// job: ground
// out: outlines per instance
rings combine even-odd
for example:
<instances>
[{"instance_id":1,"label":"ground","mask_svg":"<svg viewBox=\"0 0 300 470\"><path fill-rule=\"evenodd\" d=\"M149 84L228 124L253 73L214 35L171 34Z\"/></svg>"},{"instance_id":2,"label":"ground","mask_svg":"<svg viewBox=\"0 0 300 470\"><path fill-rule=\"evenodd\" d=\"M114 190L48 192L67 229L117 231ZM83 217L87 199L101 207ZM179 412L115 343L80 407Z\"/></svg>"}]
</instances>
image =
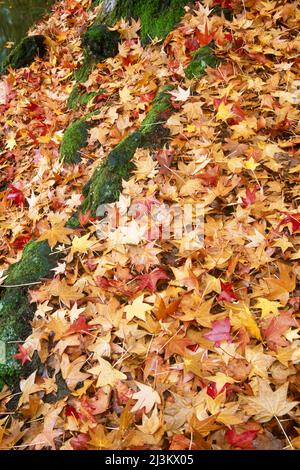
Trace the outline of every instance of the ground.
<instances>
[{"instance_id":1,"label":"ground","mask_svg":"<svg viewBox=\"0 0 300 470\"><path fill-rule=\"evenodd\" d=\"M94 22L100 10L89 1L61 0L54 6L53 13L30 32L46 37L47 55L18 70L10 69L0 80L0 201L1 267L0 338L6 341L8 362L0 365L0 449L9 449L263 449L299 449L299 374L300 352L299 325L299 150L299 73L298 2L207 0L185 10L180 24L172 24L172 32L155 40L137 20L119 19L113 28L121 35L117 55L89 62L82 46L82 36ZM184 208L194 211L199 207L203 217L196 226L186 220L186 231L179 237L174 211ZM153 209L165 227L148 226ZM69 131L81 118L87 123L83 133ZM70 106L70 95L75 88L83 99ZM128 216L126 231L119 223L126 212ZM15 396L16 373L20 375L19 390ZM70 160L61 153L65 143ZM213 56L202 54L212 48ZM168 216L175 222L167 226ZM225 6L226 16L219 12ZM96 205L113 201L104 207Z\"/></svg>"}]
</instances>

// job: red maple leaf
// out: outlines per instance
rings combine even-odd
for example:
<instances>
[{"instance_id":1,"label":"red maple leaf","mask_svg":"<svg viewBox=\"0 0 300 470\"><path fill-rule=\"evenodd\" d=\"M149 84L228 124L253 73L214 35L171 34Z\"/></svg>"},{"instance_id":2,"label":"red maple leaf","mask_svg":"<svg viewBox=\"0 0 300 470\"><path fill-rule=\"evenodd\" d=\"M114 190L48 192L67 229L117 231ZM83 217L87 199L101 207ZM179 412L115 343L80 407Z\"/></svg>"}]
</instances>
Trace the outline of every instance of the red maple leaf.
<instances>
[{"instance_id":1,"label":"red maple leaf","mask_svg":"<svg viewBox=\"0 0 300 470\"><path fill-rule=\"evenodd\" d=\"M273 316L268 318L262 330L263 335L267 341L268 346L271 350L276 351L278 346L286 346L289 344L287 339L283 336L291 326L299 327L296 320L292 315L292 311L287 311L281 314Z\"/></svg>"},{"instance_id":2,"label":"red maple leaf","mask_svg":"<svg viewBox=\"0 0 300 470\"><path fill-rule=\"evenodd\" d=\"M85 226L86 225L90 222L92 218L91 217L91 210L89 210L85 213L81 213L83 212L79 211L78 218L79 223L81 227Z\"/></svg>"},{"instance_id":3,"label":"red maple leaf","mask_svg":"<svg viewBox=\"0 0 300 470\"><path fill-rule=\"evenodd\" d=\"M257 187L256 187L251 190L252 189L248 188L246 190L246 197L242 197L243 205L246 207L248 207L256 201L256 197Z\"/></svg>"},{"instance_id":4,"label":"red maple leaf","mask_svg":"<svg viewBox=\"0 0 300 470\"><path fill-rule=\"evenodd\" d=\"M246 431L239 433L238 434L234 428L232 429L228 429L224 436L226 441L232 446L235 447L242 449L252 449L254 448L253 444L253 440L256 438L257 434L260 431L256 430L252 430Z\"/></svg>"},{"instance_id":5,"label":"red maple leaf","mask_svg":"<svg viewBox=\"0 0 300 470\"><path fill-rule=\"evenodd\" d=\"M135 278L138 284L138 286L139 290L143 290L147 288L152 292L156 291L156 285L159 280L169 280L169 278L165 272L162 268L158 268L151 272L151 273L140 275Z\"/></svg>"},{"instance_id":6,"label":"red maple leaf","mask_svg":"<svg viewBox=\"0 0 300 470\"><path fill-rule=\"evenodd\" d=\"M204 335L204 337L210 340L215 342L216 347L218 347L221 341L226 341L231 342L230 330L231 328L230 321L228 317L224 319L220 320L216 320L212 322L212 330Z\"/></svg>"},{"instance_id":7,"label":"red maple leaf","mask_svg":"<svg viewBox=\"0 0 300 470\"><path fill-rule=\"evenodd\" d=\"M185 47L187 51L192 52L196 50L200 47L200 43L198 39L196 37L192 37L187 39L186 39L185 43Z\"/></svg>"},{"instance_id":8,"label":"red maple leaf","mask_svg":"<svg viewBox=\"0 0 300 470\"><path fill-rule=\"evenodd\" d=\"M77 419L81 418L80 417L80 415L74 407L70 405L66 405L65 410L65 415L68 416L73 416Z\"/></svg>"},{"instance_id":9,"label":"red maple leaf","mask_svg":"<svg viewBox=\"0 0 300 470\"><path fill-rule=\"evenodd\" d=\"M11 201L17 205L18 206L23 206L25 202L25 197L20 187L17 187L17 185L10 184L8 188L8 192L6 196L6 199Z\"/></svg>"},{"instance_id":10,"label":"red maple leaf","mask_svg":"<svg viewBox=\"0 0 300 470\"><path fill-rule=\"evenodd\" d=\"M14 355L13 358L19 360L20 360L22 365L26 364L27 362L31 362L31 359L29 355L29 351L21 345L18 345L19 351L19 352Z\"/></svg>"},{"instance_id":11,"label":"red maple leaf","mask_svg":"<svg viewBox=\"0 0 300 470\"><path fill-rule=\"evenodd\" d=\"M223 283L221 280L221 292L218 298L219 301L223 300L231 303L236 300L239 300L239 298L233 291L233 287L232 283L228 282L229 283Z\"/></svg>"},{"instance_id":12,"label":"red maple leaf","mask_svg":"<svg viewBox=\"0 0 300 470\"><path fill-rule=\"evenodd\" d=\"M202 179L204 185L207 186L213 186L213 187L217 186L220 175L220 168L217 164L213 166L209 165L204 173L195 176Z\"/></svg>"},{"instance_id":13,"label":"red maple leaf","mask_svg":"<svg viewBox=\"0 0 300 470\"><path fill-rule=\"evenodd\" d=\"M206 23L204 33L199 32L201 31L196 30L195 34L201 46L205 46L209 44L213 39L214 38L214 34L209 33L208 29L208 25L206 21Z\"/></svg>"},{"instance_id":14,"label":"red maple leaf","mask_svg":"<svg viewBox=\"0 0 300 470\"><path fill-rule=\"evenodd\" d=\"M27 235L21 235L14 240L15 241L11 244L13 248L19 249L23 249L24 246L29 242L32 237L30 234L25 234Z\"/></svg>"},{"instance_id":15,"label":"red maple leaf","mask_svg":"<svg viewBox=\"0 0 300 470\"><path fill-rule=\"evenodd\" d=\"M217 387L215 382L211 382L207 387L206 393L212 398L214 399L220 394L224 392L229 384L227 383L222 387L220 391L217 390Z\"/></svg>"},{"instance_id":16,"label":"red maple leaf","mask_svg":"<svg viewBox=\"0 0 300 470\"><path fill-rule=\"evenodd\" d=\"M88 325L86 322L86 318L82 313L78 318L69 328L67 332L67 334L82 333L88 333L92 328L92 326Z\"/></svg>"},{"instance_id":17,"label":"red maple leaf","mask_svg":"<svg viewBox=\"0 0 300 470\"><path fill-rule=\"evenodd\" d=\"M77 436L70 439L70 443L71 447L75 450L86 450L90 439L89 435L85 433L82 433Z\"/></svg>"},{"instance_id":18,"label":"red maple leaf","mask_svg":"<svg viewBox=\"0 0 300 470\"><path fill-rule=\"evenodd\" d=\"M300 213L290 214L292 213L285 213L286 217L279 223L279 226L289 224L287 223L291 223L292 227L292 233L293 233L297 232L300 228Z\"/></svg>"}]
</instances>

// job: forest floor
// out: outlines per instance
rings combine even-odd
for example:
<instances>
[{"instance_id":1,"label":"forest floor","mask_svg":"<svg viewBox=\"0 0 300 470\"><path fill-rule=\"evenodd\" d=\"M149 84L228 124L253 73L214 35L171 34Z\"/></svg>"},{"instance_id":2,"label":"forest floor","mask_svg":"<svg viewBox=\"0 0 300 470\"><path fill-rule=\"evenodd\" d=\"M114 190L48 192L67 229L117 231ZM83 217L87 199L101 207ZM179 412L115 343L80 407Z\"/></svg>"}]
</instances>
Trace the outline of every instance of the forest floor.
<instances>
[{"instance_id":1,"label":"forest floor","mask_svg":"<svg viewBox=\"0 0 300 470\"><path fill-rule=\"evenodd\" d=\"M35 371L22 382L16 411L8 411L11 393L6 385L0 394L0 449L280 449L300 448L300 369L299 302L300 214L298 206L300 184L299 125L299 2L247 1L235 11L233 21L212 14L200 4L189 10L164 42L154 41L143 48L138 37L139 23L120 21L116 26L122 37L118 55L97 65L82 87L88 92L106 90L77 111L67 111L66 104L74 84L73 73L82 61L81 35L95 17L89 1L61 0L32 32L47 36L49 54L46 60L37 60L29 67L10 72L0 80L0 122L2 145L0 156L0 264L3 282L6 268L21 258L23 246L31 239L45 239L63 255L51 279L29 287L30 301L36 305L30 336L19 347L18 359L26 365L36 351L45 367L42 374ZM172 100L175 110L164 126L169 130L168 143L159 149L138 149L134 157L135 169L131 178L124 182L118 205L120 212L139 204L139 217L131 216L127 233L119 228L106 237L99 235L98 221L81 214L79 230L66 229L63 225L82 201L81 189L96 167L125 135L139 128L159 88L172 83ZM204 212L204 244L191 249L190 232L178 239L172 231L168 239L148 237L148 212L153 205L163 210L174 205L202 205ZM68 123L99 108L89 132L88 146L83 150L81 163L69 166L59 162L59 146ZM199 79L188 80L183 73L194 51L214 39L216 52L221 64ZM69 392L52 404L45 399L58 388L54 377L61 372Z\"/></svg>"}]
</instances>

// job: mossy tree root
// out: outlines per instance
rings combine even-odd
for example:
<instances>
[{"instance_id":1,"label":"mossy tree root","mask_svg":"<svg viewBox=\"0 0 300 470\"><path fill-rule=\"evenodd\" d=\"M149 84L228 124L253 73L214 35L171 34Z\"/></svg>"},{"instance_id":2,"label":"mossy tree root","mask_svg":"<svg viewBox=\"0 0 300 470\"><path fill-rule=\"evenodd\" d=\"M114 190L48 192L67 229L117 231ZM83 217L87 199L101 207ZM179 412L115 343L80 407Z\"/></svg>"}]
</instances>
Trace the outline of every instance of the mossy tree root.
<instances>
[{"instance_id":1,"label":"mossy tree root","mask_svg":"<svg viewBox=\"0 0 300 470\"><path fill-rule=\"evenodd\" d=\"M214 55L214 43L213 41L207 45L196 50L193 55L191 61L185 70L185 74L188 79L199 78L206 73L207 66L214 68L218 66L220 62L219 58Z\"/></svg>"},{"instance_id":2,"label":"mossy tree root","mask_svg":"<svg viewBox=\"0 0 300 470\"><path fill-rule=\"evenodd\" d=\"M114 57L118 51L118 44L120 40L120 36L118 32L108 29L122 18L129 20L132 18L141 20L141 39L143 44L149 43L153 38L164 39L168 34L180 20L184 13L184 8L188 3L194 3L190 0L96 0L94 3L95 6L102 4L102 8L94 22L84 35L82 41L85 57L82 65L74 74L74 79L79 83L85 83L96 62L102 61L109 57ZM71 97L68 103L68 107L72 108L77 93L76 89L71 93Z\"/></svg>"},{"instance_id":3,"label":"mossy tree root","mask_svg":"<svg viewBox=\"0 0 300 470\"><path fill-rule=\"evenodd\" d=\"M30 322L33 312L33 306L29 303L27 295L28 285L39 282L44 278L51 277L51 270L57 265L57 257L51 255L51 251L50 247L46 241L33 241L28 243L24 249L21 261L12 265L7 271L7 276L4 283L1 287L2 294L0 302L0 339L5 345L6 352L5 359L1 358L0 369L0 391L4 383L14 387L16 379L20 374L22 370L20 362L13 358L17 351L19 342L25 339L30 331Z\"/></svg>"},{"instance_id":4,"label":"mossy tree root","mask_svg":"<svg viewBox=\"0 0 300 470\"><path fill-rule=\"evenodd\" d=\"M11 51L4 61L2 67L2 71L6 71L10 67L16 69L23 67L29 66L34 60L37 57L43 58L46 52L46 48L45 37L41 35L35 35L26 37L19 42Z\"/></svg>"},{"instance_id":5,"label":"mossy tree root","mask_svg":"<svg viewBox=\"0 0 300 470\"><path fill-rule=\"evenodd\" d=\"M99 109L84 116L80 119L73 121L66 129L61 143L59 152L60 156L59 155L60 160L67 164L75 164L81 161L81 150L87 146L88 136L88 131L91 125L88 121L90 117L99 113Z\"/></svg>"},{"instance_id":6,"label":"mossy tree root","mask_svg":"<svg viewBox=\"0 0 300 470\"><path fill-rule=\"evenodd\" d=\"M85 213L90 210L91 216L96 216L99 205L116 201L118 199L122 185L122 180L128 180L134 167L132 160L137 148L153 146L154 141L163 139L162 125L169 117L173 109L171 102L171 96L169 92L173 87L168 85L156 96L151 109L142 123L140 129L129 135L118 144L109 154L105 162L100 165L95 171L89 181L84 187L83 192L85 199L79 209L80 212ZM78 227L78 213L75 213L68 222L68 226L73 227Z\"/></svg>"}]
</instances>

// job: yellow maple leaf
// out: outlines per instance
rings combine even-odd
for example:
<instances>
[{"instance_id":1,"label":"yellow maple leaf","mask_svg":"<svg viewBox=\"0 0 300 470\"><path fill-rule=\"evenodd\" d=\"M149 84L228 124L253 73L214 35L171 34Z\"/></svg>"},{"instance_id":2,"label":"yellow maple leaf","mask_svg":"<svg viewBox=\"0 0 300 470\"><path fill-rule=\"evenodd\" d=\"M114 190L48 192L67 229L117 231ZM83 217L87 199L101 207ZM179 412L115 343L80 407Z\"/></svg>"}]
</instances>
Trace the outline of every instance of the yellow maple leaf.
<instances>
[{"instance_id":1,"label":"yellow maple leaf","mask_svg":"<svg viewBox=\"0 0 300 470\"><path fill-rule=\"evenodd\" d=\"M90 234L88 232L88 234L81 237L79 237L75 236L72 241L72 243L71 252L74 253L78 252L79 253L87 253L87 252L95 243L95 241L89 239Z\"/></svg>"},{"instance_id":2,"label":"yellow maple leaf","mask_svg":"<svg viewBox=\"0 0 300 470\"><path fill-rule=\"evenodd\" d=\"M237 330L243 326L246 327L251 336L252 336L259 340L261 339L261 336L259 328L256 322L254 317L246 303L241 301L235 304L226 303L226 306L229 310L230 321L234 331Z\"/></svg>"},{"instance_id":3,"label":"yellow maple leaf","mask_svg":"<svg viewBox=\"0 0 300 470\"><path fill-rule=\"evenodd\" d=\"M231 110L231 105L227 105L223 102L221 102L218 108L218 111L216 115L216 119L218 120L225 121L233 116L233 114Z\"/></svg>"},{"instance_id":4,"label":"yellow maple leaf","mask_svg":"<svg viewBox=\"0 0 300 470\"><path fill-rule=\"evenodd\" d=\"M281 305L280 302L276 301L271 301L267 299L261 297L257 299L255 306L255 308L260 309L261 309L261 318L265 318L270 316L274 314L275 315L279 314L278 308L282 306Z\"/></svg>"},{"instance_id":5,"label":"yellow maple leaf","mask_svg":"<svg viewBox=\"0 0 300 470\"><path fill-rule=\"evenodd\" d=\"M115 368L107 361L102 358L98 358L99 365L92 368L87 371L92 374L98 376L97 383L96 387L103 387L108 385L112 387L116 386L120 380L127 380L127 376Z\"/></svg>"},{"instance_id":6,"label":"yellow maple leaf","mask_svg":"<svg viewBox=\"0 0 300 470\"><path fill-rule=\"evenodd\" d=\"M153 307L150 305L143 302L144 296L144 294L141 295L135 299L131 305L127 305L124 309L128 321L132 320L135 317L140 319L146 322L146 313L150 311Z\"/></svg>"},{"instance_id":7,"label":"yellow maple leaf","mask_svg":"<svg viewBox=\"0 0 300 470\"><path fill-rule=\"evenodd\" d=\"M250 157L250 159L246 160L244 164L244 167L249 170L254 171L255 171L255 170L259 165L260 164L256 162L253 157Z\"/></svg>"},{"instance_id":8,"label":"yellow maple leaf","mask_svg":"<svg viewBox=\"0 0 300 470\"><path fill-rule=\"evenodd\" d=\"M216 386L217 392L220 392L226 383L234 384L233 383L237 381L232 378L221 372L217 372L217 374L213 376L204 377L210 381L215 382Z\"/></svg>"},{"instance_id":9,"label":"yellow maple leaf","mask_svg":"<svg viewBox=\"0 0 300 470\"><path fill-rule=\"evenodd\" d=\"M65 227L63 222L59 223L58 223L51 225L51 228L45 231L39 238L40 241L45 240L47 240L51 248L53 248L58 242L68 244L70 243L69 237L67 236L73 232L73 230Z\"/></svg>"}]
</instances>

